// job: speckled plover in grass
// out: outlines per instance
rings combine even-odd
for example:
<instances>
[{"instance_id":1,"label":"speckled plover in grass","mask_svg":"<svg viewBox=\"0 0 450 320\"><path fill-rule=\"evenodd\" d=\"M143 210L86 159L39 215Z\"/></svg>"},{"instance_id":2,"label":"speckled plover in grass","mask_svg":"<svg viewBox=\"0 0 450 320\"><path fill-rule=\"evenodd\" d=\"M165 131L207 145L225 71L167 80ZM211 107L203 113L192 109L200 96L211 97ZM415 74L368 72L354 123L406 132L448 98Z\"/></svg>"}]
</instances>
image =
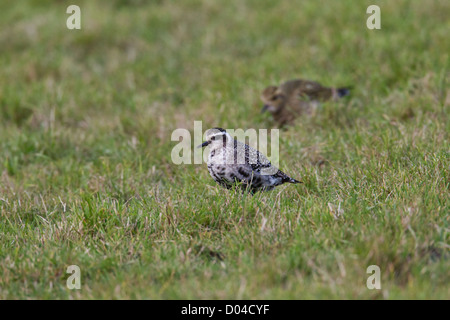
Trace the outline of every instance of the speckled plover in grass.
<instances>
[{"instance_id":1,"label":"speckled plover in grass","mask_svg":"<svg viewBox=\"0 0 450 320\"><path fill-rule=\"evenodd\" d=\"M285 183L301 183L301 181L295 180L276 168L262 153L246 144L233 139L230 134L221 128L213 128L206 131L206 141L198 147L210 146L210 151L207 162L207 166L210 174L215 181L222 186L229 189L235 185L239 185L244 190L249 190L252 194L258 191L267 191L271 190L275 187Z\"/></svg>"}]
</instances>

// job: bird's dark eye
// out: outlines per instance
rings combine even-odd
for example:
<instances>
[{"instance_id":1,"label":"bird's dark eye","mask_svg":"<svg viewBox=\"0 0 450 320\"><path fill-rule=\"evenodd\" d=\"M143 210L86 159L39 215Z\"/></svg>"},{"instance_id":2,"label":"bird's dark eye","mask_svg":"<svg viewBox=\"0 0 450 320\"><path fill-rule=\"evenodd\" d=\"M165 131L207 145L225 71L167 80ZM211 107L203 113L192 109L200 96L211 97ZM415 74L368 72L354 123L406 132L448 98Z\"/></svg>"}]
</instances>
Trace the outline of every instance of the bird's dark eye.
<instances>
[{"instance_id":1,"label":"bird's dark eye","mask_svg":"<svg viewBox=\"0 0 450 320\"><path fill-rule=\"evenodd\" d=\"M211 136L211 140L215 140L216 138L214 135L212 138Z\"/></svg>"}]
</instances>

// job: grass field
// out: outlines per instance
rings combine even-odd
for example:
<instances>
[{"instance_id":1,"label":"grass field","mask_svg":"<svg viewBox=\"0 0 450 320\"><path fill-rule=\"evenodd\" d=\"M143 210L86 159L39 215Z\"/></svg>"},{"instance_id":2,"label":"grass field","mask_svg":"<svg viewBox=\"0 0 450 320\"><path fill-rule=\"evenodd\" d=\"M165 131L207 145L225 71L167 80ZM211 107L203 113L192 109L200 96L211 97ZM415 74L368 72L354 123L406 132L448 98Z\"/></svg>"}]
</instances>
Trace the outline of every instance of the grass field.
<instances>
[{"instance_id":1,"label":"grass field","mask_svg":"<svg viewBox=\"0 0 450 320\"><path fill-rule=\"evenodd\" d=\"M0 299L450 299L449 221L450 205L450 89L450 2L446 0L398 1L241 1L163 1L20 1L0 3ZM206 165L174 165L170 157L174 145L170 135L177 127L193 131L194 120L203 122L203 130L215 126L226 128L273 128L270 116L261 113L260 91L269 85L300 77L331 85L353 85L352 95L338 103L325 103L316 117L299 119L296 124L280 132L280 169L304 181L303 185L285 185L273 191L252 196L222 189L209 176ZM66 29L66 7L77 3L81 9L81 30ZM373 3L381 7L381 30L368 30L366 8ZM369 265L380 266L382 290L369 290L366 286ZM66 285L68 265L80 266L81 290L69 290Z\"/></svg>"}]
</instances>

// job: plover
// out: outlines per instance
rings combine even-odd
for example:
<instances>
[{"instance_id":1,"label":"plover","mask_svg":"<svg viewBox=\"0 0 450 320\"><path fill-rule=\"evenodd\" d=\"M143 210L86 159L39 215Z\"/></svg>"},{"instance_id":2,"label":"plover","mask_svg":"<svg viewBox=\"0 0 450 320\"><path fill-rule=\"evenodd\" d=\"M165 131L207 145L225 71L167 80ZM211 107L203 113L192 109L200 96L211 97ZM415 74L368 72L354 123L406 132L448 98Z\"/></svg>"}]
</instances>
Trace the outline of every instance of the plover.
<instances>
[{"instance_id":1,"label":"plover","mask_svg":"<svg viewBox=\"0 0 450 320\"><path fill-rule=\"evenodd\" d=\"M301 181L295 180L276 168L262 153L246 144L235 139L222 128L213 128L206 131L206 141L197 147L210 147L207 163L208 170L212 178L220 185L228 189L237 184L244 190L249 190L252 194L258 191L267 191L271 190L276 186L286 183L301 183Z\"/></svg>"},{"instance_id":2,"label":"plover","mask_svg":"<svg viewBox=\"0 0 450 320\"><path fill-rule=\"evenodd\" d=\"M311 115L316 109L320 102L331 100L336 100L341 97L347 96L350 92L349 87L335 88L325 87L316 82L305 80L298 79L288 81L278 86L270 86L262 91L261 98L264 104L262 112L267 110L272 114L275 121L281 126L292 123L296 117L302 114L307 114Z\"/></svg>"}]
</instances>

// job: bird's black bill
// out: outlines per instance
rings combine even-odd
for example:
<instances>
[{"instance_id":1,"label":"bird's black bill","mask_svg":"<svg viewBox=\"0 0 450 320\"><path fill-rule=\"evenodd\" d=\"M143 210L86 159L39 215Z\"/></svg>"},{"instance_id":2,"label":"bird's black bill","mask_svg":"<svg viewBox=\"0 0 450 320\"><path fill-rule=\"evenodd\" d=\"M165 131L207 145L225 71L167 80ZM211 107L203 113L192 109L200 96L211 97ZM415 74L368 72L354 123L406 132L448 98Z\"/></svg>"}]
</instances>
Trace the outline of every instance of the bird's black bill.
<instances>
[{"instance_id":1,"label":"bird's black bill","mask_svg":"<svg viewBox=\"0 0 450 320\"><path fill-rule=\"evenodd\" d=\"M261 113L263 113L268 110L269 106L270 105L264 105L262 109L261 108Z\"/></svg>"},{"instance_id":2,"label":"bird's black bill","mask_svg":"<svg viewBox=\"0 0 450 320\"><path fill-rule=\"evenodd\" d=\"M209 146L209 142L207 141L204 142L200 145L196 147L198 148L202 148L207 146L208 144Z\"/></svg>"}]
</instances>

